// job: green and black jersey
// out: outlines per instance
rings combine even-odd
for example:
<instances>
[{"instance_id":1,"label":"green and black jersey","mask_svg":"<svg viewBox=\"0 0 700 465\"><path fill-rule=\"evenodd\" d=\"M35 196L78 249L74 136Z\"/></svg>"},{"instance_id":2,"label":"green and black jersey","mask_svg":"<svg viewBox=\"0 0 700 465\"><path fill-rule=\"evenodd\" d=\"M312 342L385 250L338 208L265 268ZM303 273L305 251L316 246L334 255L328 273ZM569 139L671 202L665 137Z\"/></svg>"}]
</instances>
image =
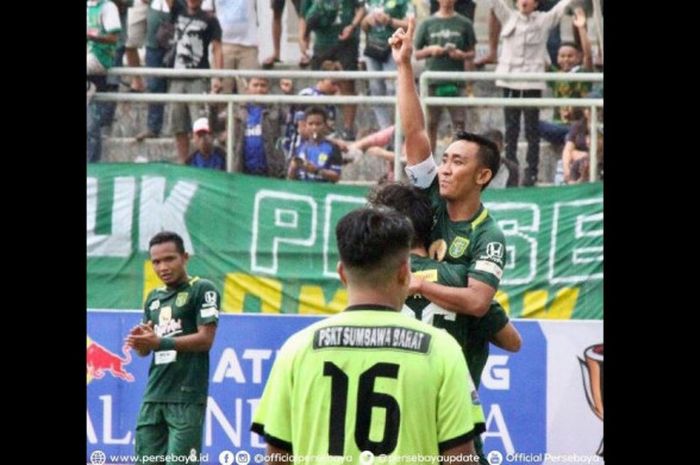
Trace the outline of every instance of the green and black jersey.
<instances>
[{"instance_id":1,"label":"green and black jersey","mask_svg":"<svg viewBox=\"0 0 700 465\"><path fill-rule=\"evenodd\" d=\"M194 277L172 289L165 287L155 289L148 295L144 307L143 323L152 321L156 334L160 337L177 337L196 333L199 325L218 324L220 301L220 294L210 281ZM155 351L149 370L149 377L143 402L183 402L206 403L208 388L209 366L209 352L179 352L167 351Z\"/></svg>"},{"instance_id":2,"label":"green and black jersey","mask_svg":"<svg viewBox=\"0 0 700 465\"><path fill-rule=\"evenodd\" d=\"M352 456L354 464L361 463L359 455L362 450L392 456L433 456L467 442L485 430L483 412L459 346L454 339L444 332L387 307L364 305L350 307L343 312L312 325L290 337L279 351L253 420L252 430L264 436L269 444L305 457L313 463L328 463L323 457Z\"/></svg>"},{"instance_id":3,"label":"green and black jersey","mask_svg":"<svg viewBox=\"0 0 700 465\"><path fill-rule=\"evenodd\" d=\"M421 296L411 296L406 301L401 313L412 316L426 323L445 330L455 338L461 347L467 362L468 367L476 387L480 385L480 377L489 355L489 341L498 332L505 327L509 320L505 311L497 301L492 302L487 313L481 318L460 314L444 309ZM468 273L466 266L437 261L429 258L411 255L411 267L413 274L418 276L428 281L451 287L463 287L467 285Z\"/></svg>"},{"instance_id":4,"label":"green and black jersey","mask_svg":"<svg viewBox=\"0 0 700 465\"><path fill-rule=\"evenodd\" d=\"M442 239L446 241L447 249L444 260L449 263L467 265L469 278L478 280L498 289L505 264L505 237L499 226L482 204L473 217L463 221L451 221L448 214L445 201L440 196L437 175L428 188L424 189L430 197L434 215L434 224L431 234L431 242Z\"/></svg>"}]
</instances>

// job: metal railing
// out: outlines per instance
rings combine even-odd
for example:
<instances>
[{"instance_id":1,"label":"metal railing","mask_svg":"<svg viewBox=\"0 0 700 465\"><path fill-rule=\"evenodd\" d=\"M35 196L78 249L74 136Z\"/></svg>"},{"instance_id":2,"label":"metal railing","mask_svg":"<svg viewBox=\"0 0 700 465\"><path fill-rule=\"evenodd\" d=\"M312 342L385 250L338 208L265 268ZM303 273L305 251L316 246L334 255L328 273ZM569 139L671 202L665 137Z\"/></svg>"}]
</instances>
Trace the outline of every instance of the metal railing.
<instances>
[{"instance_id":1,"label":"metal railing","mask_svg":"<svg viewBox=\"0 0 700 465\"><path fill-rule=\"evenodd\" d=\"M224 94L166 94L116 93L96 93L92 99L96 101L162 103L227 103L227 167L230 173L233 165L233 137L235 126L234 103L311 104L351 104L395 105L395 116L394 146L395 150L394 169L395 179L401 179L401 144L402 136L398 103L395 96L363 96L359 95L325 96ZM428 117L427 107L431 105L441 106L494 107L560 107L567 106L591 108L591 121L597 121L597 108L603 107L603 99L529 98L516 99L497 97L427 97L429 80L439 80L492 81L498 79L525 81L572 81L603 82L603 73L506 73L484 72L447 72L425 71L420 76L421 101L424 117ZM367 71L246 70L137 68L116 67L109 70L110 75L139 76L153 76L171 78L199 78L220 77L224 78L243 77L332 79L343 80L396 79L396 72L390 71L371 72ZM591 130L590 164L591 182L597 178L597 131Z\"/></svg>"}]
</instances>

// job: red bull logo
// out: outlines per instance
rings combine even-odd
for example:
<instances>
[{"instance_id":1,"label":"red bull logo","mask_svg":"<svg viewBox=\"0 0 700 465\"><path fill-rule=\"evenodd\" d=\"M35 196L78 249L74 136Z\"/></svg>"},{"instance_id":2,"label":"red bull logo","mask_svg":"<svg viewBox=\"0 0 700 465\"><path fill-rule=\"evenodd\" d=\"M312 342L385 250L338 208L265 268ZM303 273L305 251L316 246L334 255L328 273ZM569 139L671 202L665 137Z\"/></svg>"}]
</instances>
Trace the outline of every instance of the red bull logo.
<instances>
[{"instance_id":1,"label":"red bull logo","mask_svg":"<svg viewBox=\"0 0 700 465\"><path fill-rule=\"evenodd\" d=\"M134 382L134 376L123 368L132 361L130 352L131 348L125 345L122 348L123 358L107 349L103 346L92 340L88 335L87 342L86 358L87 372L87 381L88 385L93 379L102 379L107 371L114 377L130 382Z\"/></svg>"}]
</instances>

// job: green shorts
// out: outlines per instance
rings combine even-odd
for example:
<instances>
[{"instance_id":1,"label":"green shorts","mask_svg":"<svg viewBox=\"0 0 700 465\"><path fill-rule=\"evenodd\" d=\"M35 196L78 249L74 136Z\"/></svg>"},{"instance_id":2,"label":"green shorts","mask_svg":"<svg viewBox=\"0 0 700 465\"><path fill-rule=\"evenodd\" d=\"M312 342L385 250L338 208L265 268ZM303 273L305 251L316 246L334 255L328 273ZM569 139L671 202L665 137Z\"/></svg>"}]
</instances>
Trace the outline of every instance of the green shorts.
<instances>
[{"instance_id":1,"label":"green shorts","mask_svg":"<svg viewBox=\"0 0 700 465\"><path fill-rule=\"evenodd\" d=\"M144 402L138 415L135 438L135 452L138 457L137 463L162 464L183 463L198 465L201 450L206 404L192 403L176 403ZM185 461L183 457L188 456L196 456L196 460Z\"/></svg>"}]
</instances>

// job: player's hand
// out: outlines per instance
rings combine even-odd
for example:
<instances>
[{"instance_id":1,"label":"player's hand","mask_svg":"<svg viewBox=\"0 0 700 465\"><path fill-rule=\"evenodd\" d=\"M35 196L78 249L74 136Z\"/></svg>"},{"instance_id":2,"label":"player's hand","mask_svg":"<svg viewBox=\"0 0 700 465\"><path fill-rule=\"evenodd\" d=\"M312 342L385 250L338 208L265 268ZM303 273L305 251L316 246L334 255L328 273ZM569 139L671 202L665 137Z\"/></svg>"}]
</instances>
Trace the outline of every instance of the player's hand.
<instances>
[{"instance_id":1,"label":"player's hand","mask_svg":"<svg viewBox=\"0 0 700 465\"><path fill-rule=\"evenodd\" d=\"M408 27L406 31L402 28L398 28L388 40L392 48L392 56L396 63L410 64L411 57L413 52L413 39L415 31L415 18L408 18Z\"/></svg>"}]
</instances>

